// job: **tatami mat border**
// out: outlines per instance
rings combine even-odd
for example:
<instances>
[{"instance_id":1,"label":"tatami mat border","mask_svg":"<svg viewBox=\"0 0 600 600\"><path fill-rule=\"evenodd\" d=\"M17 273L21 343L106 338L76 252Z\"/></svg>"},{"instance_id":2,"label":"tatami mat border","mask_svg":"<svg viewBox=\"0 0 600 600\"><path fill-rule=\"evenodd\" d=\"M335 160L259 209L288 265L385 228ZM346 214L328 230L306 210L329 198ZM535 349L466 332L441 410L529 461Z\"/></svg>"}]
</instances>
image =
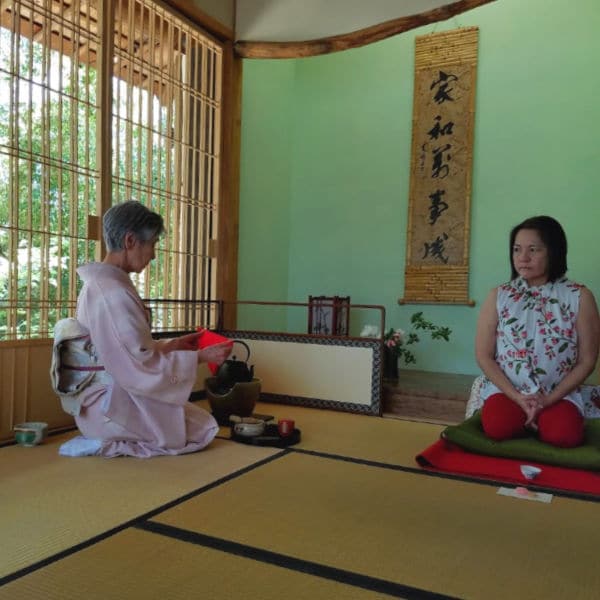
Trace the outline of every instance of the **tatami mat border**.
<instances>
[{"instance_id":1,"label":"tatami mat border","mask_svg":"<svg viewBox=\"0 0 600 600\"><path fill-rule=\"evenodd\" d=\"M337 568L243 544L199 533L152 521L135 524L136 528L182 541L265 563L371 591L409 600L452 600L456 597L437 593Z\"/></svg>"},{"instance_id":2,"label":"tatami mat border","mask_svg":"<svg viewBox=\"0 0 600 600\"><path fill-rule=\"evenodd\" d=\"M112 536L130 527L134 526L207 491L245 474L287 454L289 450L282 451L236 471L164 504L158 507L140 515L89 539L21 569L0 578L0 587L12 581L20 578L82 550Z\"/></svg>"},{"instance_id":3,"label":"tatami mat border","mask_svg":"<svg viewBox=\"0 0 600 600\"><path fill-rule=\"evenodd\" d=\"M438 471L430 471L422 468L410 467L340 455L304 449L288 448L289 451L305 454L328 459L354 463L363 465L421 475L484 485L495 487L506 486L513 487L513 484L497 480L459 475L451 474ZM527 484L527 488L532 491L550 493L554 496L597 503L600 502L600 496L594 496L583 493L579 493L570 491Z\"/></svg>"},{"instance_id":4,"label":"tatami mat border","mask_svg":"<svg viewBox=\"0 0 600 600\"><path fill-rule=\"evenodd\" d=\"M426 476L478 484L495 487L510 485L500 481L458 475L393 464L300 448L289 447L272 455L159 506L87 540L0 578L0 586L4 585L78 552L130 527L135 527L205 546L273 564L363 588L372 591L378 591L402 598L447 599L451 597L330 567L209 536L187 531L150 521L152 517L240 476L293 452L333 460ZM530 490L551 493L555 496L589 502L600 502L600 497L531 485L527 485ZM226 436L217 436L227 440Z\"/></svg>"},{"instance_id":5,"label":"tatami mat border","mask_svg":"<svg viewBox=\"0 0 600 600\"><path fill-rule=\"evenodd\" d=\"M515 485L498 480L494 480L478 477L472 477L428 470L418 467L411 467L341 455L293 447L288 447L283 452L295 452L333 460L337 460L370 466L378 468L382 468L421 475L484 485L493 487L508 486ZM600 503L600 497L571 491L545 487L528 484L527 488L533 491L553 494L554 496L591 502ZM218 435L217 438L225 440L231 440L227 435Z\"/></svg>"}]
</instances>

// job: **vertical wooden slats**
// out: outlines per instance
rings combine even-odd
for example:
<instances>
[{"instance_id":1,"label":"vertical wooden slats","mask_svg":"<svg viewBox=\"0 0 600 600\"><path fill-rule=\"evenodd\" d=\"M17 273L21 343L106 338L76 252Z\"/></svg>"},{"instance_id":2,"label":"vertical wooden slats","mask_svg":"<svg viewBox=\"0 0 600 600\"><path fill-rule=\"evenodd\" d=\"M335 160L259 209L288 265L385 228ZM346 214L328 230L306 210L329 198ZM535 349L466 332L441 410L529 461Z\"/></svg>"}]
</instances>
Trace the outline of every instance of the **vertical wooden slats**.
<instances>
[{"instance_id":1,"label":"vertical wooden slats","mask_svg":"<svg viewBox=\"0 0 600 600\"><path fill-rule=\"evenodd\" d=\"M79 187L82 176L78 173L73 172L70 177L69 198L73 199L69 208L70 216L68 223L68 247L66 251L66 271L68 278L68 286L70 290L76 290L77 282L74 266L79 262L78 250L76 241L80 234L79 221L85 219L86 233L88 237L90 233L88 228L89 216L85 210L87 203L86 201L82 207L79 195ZM69 103L70 109L70 131L79 131L80 123L80 103L81 91L79 74L81 65L80 52L76 51L73 55L70 62L70 79L73 88ZM63 238L61 234L57 241L58 257L57 298L61 300L66 299L70 294L64 294L62 287L63 266ZM80 136L70 135L69 142L71 159L76 165L80 161L78 140ZM79 28L73 28L74 47L80 47L82 43L81 32ZM73 14L81 14L80 0L73 0L72 8ZM62 225L59 232L64 233ZM84 133L84 139L87 143L87 137ZM87 257L81 257L83 263ZM86 143L86 148L90 145ZM87 166L87 162L83 164Z\"/></svg>"},{"instance_id":2,"label":"vertical wooden slats","mask_svg":"<svg viewBox=\"0 0 600 600\"><path fill-rule=\"evenodd\" d=\"M42 75L43 85L42 108L42 132L43 130L41 153L43 158L47 160L46 166L42 170L42 195L39 200L40 212L39 230L40 258L44 264L48 265L48 241L47 232L50 228L50 216L49 211L51 199L52 181L52 176L56 176L56 145L52 142L52 137L60 127L57 121L53 123L52 112L54 97L52 91L53 78L52 49L51 42L52 30L49 26L48 0L42 4L44 12L42 19L43 27L42 34ZM36 299L39 304L42 299L46 299L48 290L47 281L48 269L43 269L41 273L39 295ZM40 328L47 320L45 306L38 304L38 310L40 314ZM28 324L27 337L31 335L31 307L27 307ZM33 236L30 232L30 249L34 243ZM27 297L32 299L32 294L28 293ZM31 274L31 262L29 262L30 270ZM29 199L31 200L31 189ZM60 189L56 191L60 193Z\"/></svg>"},{"instance_id":3,"label":"vertical wooden slats","mask_svg":"<svg viewBox=\"0 0 600 600\"><path fill-rule=\"evenodd\" d=\"M33 227L33 210L34 212L32 192L34 183L33 176L34 165L28 160L26 164L27 174L27 190L22 198L22 189L19 181L19 205L26 204L26 223L19 223L19 229L24 228L28 231L31 232ZM27 124L27 151L33 155L33 116L34 112L33 93L33 89L31 85L26 85L27 101L27 110L20 114ZM27 249L28 255L27 265L19 264L17 268L21 271L27 268L27 297L32 298L31 278L32 276L31 259L31 254L33 242L31 233L29 232ZM33 54L31 41L33 32L30 28L27 36L29 41L27 54L30 59L26 63L32 67L25 73L21 72L21 76L25 81L33 79ZM23 333L30 336L31 311L27 308L26 313L27 324L26 329ZM21 59L21 65L25 65L25 61ZM21 87L19 85L19 96L20 98ZM16 143L21 144L20 140Z\"/></svg>"},{"instance_id":4,"label":"vertical wooden slats","mask_svg":"<svg viewBox=\"0 0 600 600\"><path fill-rule=\"evenodd\" d=\"M157 260L138 282L143 296L206 300L216 296L214 257L208 249L216 236L216 212L220 204L219 183L222 46L176 15L149 0L18 0L3 7L3 33L10 42L10 61L2 69L10 74L9 119L9 144L2 151L2 162L7 168L9 198L5 222L0 223L0 233L7 241L8 299L2 298L0 309L7 314L0 340L50 336L55 320L73 313L79 284L75 269L79 264L102 257L102 243L97 243L97 228L89 227L113 202L135 197L163 215L168 233L159 246ZM176 315L172 325L213 325L208 309L202 309L203 316L183 304L169 312ZM163 320L172 319L166 310Z\"/></svg>"},{"instance_id":5,"label":"vertical wooden slats","mask_svg":"<svg viewBox=\"0 0 600 600\"><path fill-rule=\"evenodd\" d=\"M18 219L19 182L18 155L13 146L13 152L9 152L9 208L7 218L8 246L8 291L9 305L7 313L7 336L16 335L17 317L16 304L18 285L18 262L17 258L18 240L17 232L19 224ZM10 72L16 75L20 59L20 49L18 29L17 25L20 21L20 6L16 5L12 13L12 27L10 37ZM9 104L9 133L11 141L18 139L18 103L19 83L18 78L11 89Z\"/></svg>"},{"instance_id":6,"label":"vertical wooden slats","mask_svg":"<svg viewBox=\"0 0 600 600\"><path fill-rule=\"evenodd\" d=\"M221 47L184 21L150 0L119 0L116 11L114 77L118 80L118 96L113 114L115 149L115 183L119 201L132 196L163 215L168 234L158 247L157 259L135 280L142 296L156 298L209 299L215 297L215 287L211 284L208 246L211 236L211 219L218 206L218 199L210 171L218 161L213 149L218 145L213 138L221 132L214 126L212 115L219 114L221 98L215 92L221 89ZM172 321L174 326L199 324L187 306L172 307L160 319Z\"/></svg>"},{"instance_id":7,"label":"vertical wooden slats","mask_svg":"<svg viewBox=\"0 0 600 600\"><path fill-rule=\"evenodd\" d=\"M77 292L76 265L88 258L85 226L90 201L81 201L79 186L88 189L95 184L98 174L89 159L89 146L97 146L94 132L87 117L86 127L80 129L80 116L96 113L95 92L89 92L90 83L79 75L81 56L90 59L89 46L98 47L92 27L90 4L85 2L85 14L80 0L69 0L68 4L57 0L20 0L5 6L2 16L2 36L10 41L10 55L2 66L9 90L8 143L0 150L2 161L9 165L9 195L7 221L0 224L0 232L8 241L9 276L8 293L0 302L0 341L50 336L55 320L72 312ZM79 28L86 19L88 31L82 34Z\"/></svg>"}]
</instances>

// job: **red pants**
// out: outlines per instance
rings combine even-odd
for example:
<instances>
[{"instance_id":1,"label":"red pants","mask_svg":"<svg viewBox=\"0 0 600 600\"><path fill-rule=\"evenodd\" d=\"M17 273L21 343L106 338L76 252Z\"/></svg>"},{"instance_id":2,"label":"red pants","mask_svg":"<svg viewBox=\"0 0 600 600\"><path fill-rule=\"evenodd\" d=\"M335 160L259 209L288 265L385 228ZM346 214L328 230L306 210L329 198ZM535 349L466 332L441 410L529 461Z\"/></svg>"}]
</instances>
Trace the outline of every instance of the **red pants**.
<instances>
[{"instance_id":1,"label":"red pants","mask_svg":"<svg viewBox=\"0 0 600 600\"><path fill-rule=\"evenodd\" d=\"M584 437L584 419L577 407L572 402L563 399L544 409L537 416L538 436L541 441L560 447L574 447L582 444ZM487 436L498 441L524 436L528 433L525 427L526 415L522 408L504 394L498 393L488 397L483 406L481 417L483 429Z\"/></svg>"}]
</instances>

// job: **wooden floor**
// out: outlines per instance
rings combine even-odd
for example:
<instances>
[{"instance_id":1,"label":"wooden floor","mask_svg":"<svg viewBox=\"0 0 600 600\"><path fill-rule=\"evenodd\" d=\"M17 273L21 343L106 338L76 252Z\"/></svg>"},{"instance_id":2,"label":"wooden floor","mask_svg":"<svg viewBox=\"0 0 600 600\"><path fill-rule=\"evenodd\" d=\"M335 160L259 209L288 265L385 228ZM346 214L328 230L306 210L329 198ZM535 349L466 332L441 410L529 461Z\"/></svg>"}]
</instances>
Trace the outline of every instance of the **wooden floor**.
<instances>
[{"instance_id":1,"label":"wooden floor","mask_svg":"<svg viewBox=\"0 0 600 600\"><path fill-rule=\"evenodd\" d=\"M384 380L383 387L383 412L385 416L425 422L454 424L464 420L466 405L475 376L421 371L400 371L400 376L398 380Z\"/></svg>"}]
</instances>

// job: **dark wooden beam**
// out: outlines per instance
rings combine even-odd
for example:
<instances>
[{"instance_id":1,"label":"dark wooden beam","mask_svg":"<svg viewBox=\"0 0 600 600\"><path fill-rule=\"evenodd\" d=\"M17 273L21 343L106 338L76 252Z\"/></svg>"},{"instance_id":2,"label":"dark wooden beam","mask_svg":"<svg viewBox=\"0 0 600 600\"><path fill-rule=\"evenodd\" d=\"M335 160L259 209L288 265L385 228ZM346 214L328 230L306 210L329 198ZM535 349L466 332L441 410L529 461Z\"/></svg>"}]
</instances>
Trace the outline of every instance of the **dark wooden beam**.
<instances>
[{"instance_id":1,"label":"dark wooden beam","mask_svg":"<svg viewBox=\"0 0 600 600\"><path fill-rule=\"evenodd\" d=\"M206 31L221 41L233 41L234 37L233 30L224 25L199 8L193 3L188 0L164 0L165 4L174 9L191 21L200 26Z\"/></svg>"},{"instance_id":2,"label":"dark wooden beam","mask_svg":"<svg viewBox=\"0 0 600 600\"><path fill-rule=\"evenodd\" d=\"M240 164L241 130L242 77L242 60L234 54L233 43L224 43L223 52L222 130L220 186L221 191L218 212L218 226L216 248L218 260L216 288L216 297L227 302L237 301L238 265ZM236 329L236 312L228 311L225 315L225 329Z\"/></svg>"},{"instance_id":3,"label":"dark wooden beam","mask_svg":"<svg viewBox=\"0 0 600 600\"><path fill-rule=\"evenodd\" d=\"M460 0L429 11L392 20L351 33L303 42L260 42L240 41L236 42L235 47L236 54L243 58L262 58L266 59L287 58L300 58L327 54L359 47L388 38L403 32L432 23L447 20L451 17L496 0Z\"/></svg>"}]
</instances>

